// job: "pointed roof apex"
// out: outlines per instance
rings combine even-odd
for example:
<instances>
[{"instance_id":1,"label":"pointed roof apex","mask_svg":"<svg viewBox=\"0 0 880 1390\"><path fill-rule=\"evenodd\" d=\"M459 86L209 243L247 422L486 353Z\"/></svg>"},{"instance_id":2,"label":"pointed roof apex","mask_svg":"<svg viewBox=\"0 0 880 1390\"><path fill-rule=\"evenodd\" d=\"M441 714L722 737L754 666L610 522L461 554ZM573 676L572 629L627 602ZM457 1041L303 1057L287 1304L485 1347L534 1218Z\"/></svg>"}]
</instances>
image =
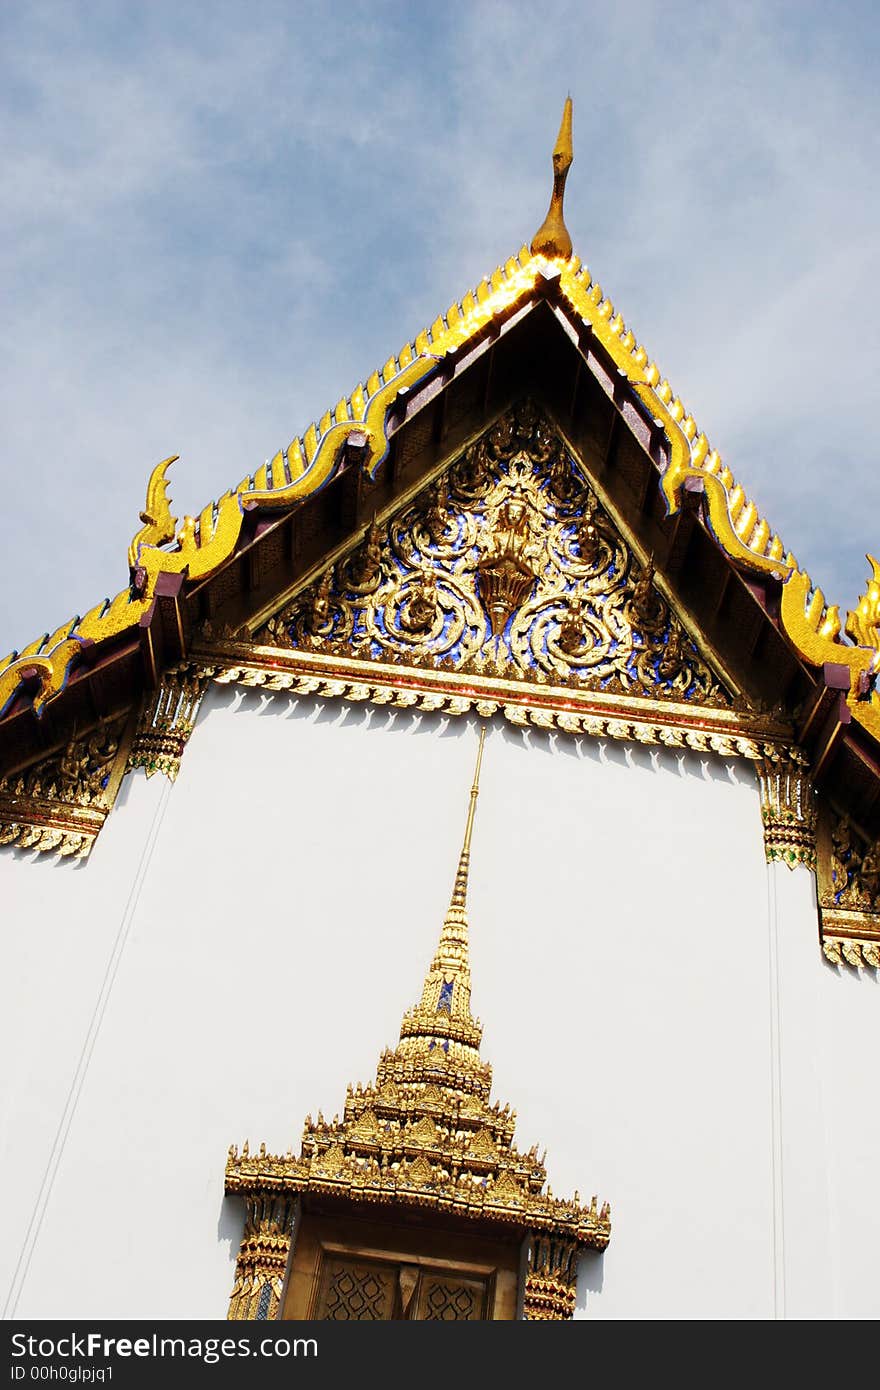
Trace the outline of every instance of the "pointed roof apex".
<instances>
[{"instance_id":1,"label":"pointed roof apex","mask_svg":"<svg viewBox=\"0 0 880 1390\"><path fill-rule=\"evenodd\" d=\"M573 250L571 238L565 225L563 213L563 201L566 178L573 159L572 130L572 98L568 96L565 102L559 132L553 154L554 184L547 216L532 241L530 249L532 254L540 254L552 258L570 259Z\"/></svg>"},{"instance_id":2,"label":"pointed roof apex","mask_svg":"<svg viewBox=\"0 0 880 1390\"><path fill-rule=\"evenodd\" d=\"M557 170L557 159L561 162L559 168L566 173L573 160L572 127L572 116L573 106L572 99L569 93L565 102L559 131L553 153L554 169Z\"/></svg>"}]
</instances>

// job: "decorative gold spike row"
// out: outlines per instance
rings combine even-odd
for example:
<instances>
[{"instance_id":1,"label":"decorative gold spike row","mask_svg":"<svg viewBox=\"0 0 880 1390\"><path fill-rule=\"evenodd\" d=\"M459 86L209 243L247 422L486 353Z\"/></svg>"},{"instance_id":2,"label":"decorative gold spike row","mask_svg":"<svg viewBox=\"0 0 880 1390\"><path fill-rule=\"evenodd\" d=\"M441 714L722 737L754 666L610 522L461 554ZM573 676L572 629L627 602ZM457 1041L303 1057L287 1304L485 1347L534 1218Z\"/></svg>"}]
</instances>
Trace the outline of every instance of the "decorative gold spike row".
<instances>
[{"instance_id":1,"label":"decorative gold spike row","mask_svg":"<svg viewBox=\"0 0 880 1390\"><path fill-rule=\"evenodd\" d=\"M258 1194L246 1197L246 1223L236 1263L235 1278L227 1315L229 1320L273 1320L279 1318L283 1285L292 1243L294 1207L292 1199L283 1195Z\"/></svg>"},{"instance_id":2,"label":"decorative gold spike row","mask_svg":"<svg viewBox=\"0 0 880 1390\"><path fill-rule=\"evenodd\" d=\"M685 483L689 477L699 478L703 483L712 530L723 549L733 558L753 568L784 577L795 565L794 558L784 555L784 547L734 480L697 426L649 356L625 324L624 319L574 255L560 269L560 290L575 314L590 327L618 369L623 373L656 421L664 428L671 454L660 485L670 515L678 511Z\"/></svg>"},{"instance_id":3,"label":"decorative gold spike row","mask_svg":"<svg viewBox=\"0 0 880 1390\"><path fill-rule=\"evenodd\" d=\"M66 746L11 778L0 781L0 845L73 858L87 858L114 802L123 776L132 733L131 717L127 713L102 721L79 735L75 730Z\"/></svg>"},{"instance_id":4,"label":"decorative gold spike row","mask_svg":"<svg viewBox=\"0 0 880 1390\"><path fill-rule=\"evenodd\" d=\"M781 862L791 869L800 864L813 871L816 866L816 808L814 792L801 750L788 750L772 762L762 759L756 765L759 783L766 859L768 863Z\"/></svg>"},{"instance_id":5,"label":"decorative gold spike row","mask_svg":"<svg viewBox=\"0 0 880 1390\"><path fill-rule=\"evenodd\" d=\"M272 654L265 650L266 665L217 664L217 652L202 669L214 682L398 708L429 711L457 716L474 712L486 719L499 712L513 726L563 732L747 759L776 761L784 748L784 734L768 735L742 715L736 724L732 712L701 710L699 719L681 706L664 707L645 700L628 703L624 696L603 701L601 692L523 688L522 684L469 675L455 676L415 669L390 668L384 679L366 663L324 661L309 668L311 656L297 652L298 662L306 671L272 669L268 664Z\"/></svg>"},{"instance_id":6,"label":"decorative gold spike row","mask_svg":"<svg viewBox=\"0 0 880 1390\"><path fill-rule=\"evenodd\" d=\"M147 778L160 771L173 782L178 774L182 756L193 730L202 698L207 686L207 677L191 666L185 665L166 673L156 690L145 701L129 757L129 768L144 768Z\"/></svg>"},{"instance_id":7,"label":"decorative gold spike row","mask_svg":"<svg viewBox=\"0 0 880 1390\"><path fill-rule=\"evenodd\" d=\"M4 715L21 688L34 687L33 708L36 715L41 716L48 702L64 688L72 665L87 644L106 640L135 625L150 607L152 599L135 597L132 588L126 587L111 601L104 599L80 618L69 619L51 635L47 634L20 653L14 652L0 665L0 719Z\"/></svg>"},{"instance_id":8,"label":"decorative gold spike row","mask_svg":"<svg viewBox=\"0 0 880 1390\"><path fill-rule=\"evenodd\" d=\"M34 851L38 853L55 853L60 857L84 858L88 856L106 817L106 812L100 819L100 823L85 830L70 830L53 824L39 825L36 820L45 810L41 807L25 812L27 819L20 822L8 819L8 813L0 801L0 846Z\"/></svg>"},{"instance_id":9,"label":"decorative gold spike row","mask_svg":"<svg viewBox=\"0 0 880 1390\"><path fill-rule=\"evenodd\" d=\"M867 968L880 969L880 939L864 939L827 935L823 925L822 947L825 958L833 965L847 965L857 969Z\"/></svg>"}]
</instances>

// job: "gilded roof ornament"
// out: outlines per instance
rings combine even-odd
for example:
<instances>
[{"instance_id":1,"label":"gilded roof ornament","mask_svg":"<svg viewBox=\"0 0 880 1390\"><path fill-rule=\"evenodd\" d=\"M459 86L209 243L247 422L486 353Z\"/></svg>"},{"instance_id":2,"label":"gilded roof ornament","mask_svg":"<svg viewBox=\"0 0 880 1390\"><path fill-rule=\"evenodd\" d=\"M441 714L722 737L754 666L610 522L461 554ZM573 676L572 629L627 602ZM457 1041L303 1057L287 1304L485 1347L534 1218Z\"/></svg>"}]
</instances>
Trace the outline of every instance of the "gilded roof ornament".
<instances>
[{"instance_id":1,"label":"gilded roof ornament","mask_svg":"<svg viewBox=\"0 0 880 1390\"><path fill-rule=\"evenodd\" d=\"M689 483L703 492L708 525L716 542L733 562L782 581L781 627L799 654L814 666L832 662L851 667L853 683L848 702L853 718L880 742L880 692L875 687L880 660L873 616L877 578L872 579L846 630L859 645L851 648L841 637L836 606L830 606L743 489L590 271L574 255L562 215L562 195L572 158L571 101L567 99L554 155L554 187L547 218L532 242L456 302L351 393L261 467L205 507L197 518L187 518L173 539L167 534L173 523L166 495L166 461L152 472L142 527L130 544L134 580L120 592L0 660L0 719L22 695L38 717L63 689L83 653L135 627L150 614L159 574L185 574L191 582L213 575L235 554L246 510L291 507L325 487L341 466L344 444L351 434L367 437L362 470L373 481L389 451L389 414L400 393L421 384L444 358L476 339L488 325L515 311L534 296L548 260L561 260L558 287L560 303L576 322L588 327L665 436L669 456L658 484L669 516L679 511ZM430 621L431 596L425 594L413 617L418 627Z\"/></svg>"},{"instance_id":2,"label":"gilded roof ornament","mask_svg":"<svg viewBox=\"0 0 880 1390\"><path fill-rule=\"evenodd\" d=\"M532 240L530 250L533 255L543 255L549 258L570 259L573 249L571 238L564 222L563 205L565 185L569 169L573 160L572 131L572 101L570 95L566 99L557 140L552 155L554 179L550 204L544 221Z\"/></svg>"},{"instance_id":3,"label":"gilded roof ornament","mask_svg":"<svg viewBox=\"0 0 880 1390\"><path fill-rule=\"evenodd\" d=\"M873 651L874 655L870 670L874 673L880 673L880 562L874 557L868 554L867 558L872 570L872 575L867 582L866 590L855 608L847 614L846 631L856 644Z\"/></svg>"},{"instance_id":4,"label":"gilded roof ornament","mask_svg":"<svg viewBox=\"0 0 880 1390\"><path fill-rule=\"evenodd\" d=\"M133 568L138 565L141 545L157 546L169 543L175 538L177 522L172 514L167 491L168 487L167 469L180 457L173 455L160 462L152 471L148 482L146 504L139 516L143 527L133 536L129 549L129 565Z\"/></svg>"}]
</instances>

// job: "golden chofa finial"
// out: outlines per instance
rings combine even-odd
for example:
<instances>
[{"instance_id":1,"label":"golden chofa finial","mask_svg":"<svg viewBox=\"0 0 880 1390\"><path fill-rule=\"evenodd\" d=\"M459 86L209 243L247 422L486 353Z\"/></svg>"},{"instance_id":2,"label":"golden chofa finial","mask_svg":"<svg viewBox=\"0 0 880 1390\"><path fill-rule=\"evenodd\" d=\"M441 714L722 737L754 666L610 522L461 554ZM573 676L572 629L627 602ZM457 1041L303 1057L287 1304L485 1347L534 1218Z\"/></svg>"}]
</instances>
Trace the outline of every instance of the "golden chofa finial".
<instances>
[{"instance_id":1,"label":"golden chofa finial","mask_svg":"<svg viewBox=\"0 0 880 1390\"><path fill-rule=\"evenodd\" d=\"M573 159L572 134L572 101L570 95L566 100L559 132L553 153L554 183L550 204L545 220L533 239L530 248L532 254L541 254L550 258L569 259L572 254L572 241L564 222L563 201L566 178Z\"/></svg>"}]
</instances>

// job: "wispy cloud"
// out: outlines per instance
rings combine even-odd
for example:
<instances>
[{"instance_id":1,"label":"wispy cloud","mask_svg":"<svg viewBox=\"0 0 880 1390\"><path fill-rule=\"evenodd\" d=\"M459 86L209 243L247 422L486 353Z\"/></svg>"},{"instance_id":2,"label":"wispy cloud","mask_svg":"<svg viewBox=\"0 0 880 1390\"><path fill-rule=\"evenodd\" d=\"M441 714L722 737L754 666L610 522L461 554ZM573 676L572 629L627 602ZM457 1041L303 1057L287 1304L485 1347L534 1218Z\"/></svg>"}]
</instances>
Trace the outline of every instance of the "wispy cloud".
<instances>
[{"instance_id":1,"label":"wispy cloud","mask_svg":"<svg viewBox=\"0 0 880 1390\"><path fill-rule=\"evenodd\" d=\"M78 7L53 2L6 9L3 19L0 271L4 287L2 384L4 519L0 569L0 647L6 652L125 583L125 555L151 465L179 451L172 492L180 510L196 510L287 441L533 232L546 207L550 151L565 91L575 98L576 161L569 181L568 220L578 249L784 539L836 600L852 603L864 579L864 550L880 547L878 452L873 433L874 361L879 344L877 23L869 6L648 4L454 4L449 5L254 3L128 6L108 2Z\"/></svg>"}]
</instances>

